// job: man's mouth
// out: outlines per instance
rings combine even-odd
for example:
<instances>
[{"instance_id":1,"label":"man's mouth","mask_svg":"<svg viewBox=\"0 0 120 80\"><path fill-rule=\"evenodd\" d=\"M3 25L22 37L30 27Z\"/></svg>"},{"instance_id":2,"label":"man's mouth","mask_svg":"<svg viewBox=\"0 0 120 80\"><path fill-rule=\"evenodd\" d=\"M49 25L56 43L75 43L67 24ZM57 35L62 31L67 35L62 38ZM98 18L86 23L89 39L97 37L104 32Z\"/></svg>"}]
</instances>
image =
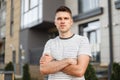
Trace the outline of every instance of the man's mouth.
<instances>
[{"instance_id":1,"label":"man's mouth","mask_svg":"<svg viewBox=\"0 0 120 80\"><path fill-rule=\"evenodd\" d=\"M60 27L65 27L65 25L60 25Z\"/></svg>"}]
</instances>

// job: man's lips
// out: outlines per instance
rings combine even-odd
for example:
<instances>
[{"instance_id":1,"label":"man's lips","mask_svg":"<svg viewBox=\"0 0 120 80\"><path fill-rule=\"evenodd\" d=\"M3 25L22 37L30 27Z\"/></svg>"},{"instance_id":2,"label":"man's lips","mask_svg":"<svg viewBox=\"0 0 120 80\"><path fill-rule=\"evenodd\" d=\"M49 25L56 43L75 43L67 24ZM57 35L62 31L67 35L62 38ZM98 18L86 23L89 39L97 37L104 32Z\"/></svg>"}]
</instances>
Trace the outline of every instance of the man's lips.
<instances>
[{"instance_id":1,"label":"man's lips","mask_svg":"<svg viewBox=\"0 0 120 80\"><path fill-rule=\"evenodd\" d=\"M65 27L67 25L60 25L60 27Z\"/></svg>"},{"instance_id":2,"label":"man's lips","mask_svg":"<svg viewBox=\"0 0 120 80\"><path fill-rule=\"evenodd\" d=\"M60 26L61 29L64 29L65 27L65 25Z\"/></svg>"}]
</instances>

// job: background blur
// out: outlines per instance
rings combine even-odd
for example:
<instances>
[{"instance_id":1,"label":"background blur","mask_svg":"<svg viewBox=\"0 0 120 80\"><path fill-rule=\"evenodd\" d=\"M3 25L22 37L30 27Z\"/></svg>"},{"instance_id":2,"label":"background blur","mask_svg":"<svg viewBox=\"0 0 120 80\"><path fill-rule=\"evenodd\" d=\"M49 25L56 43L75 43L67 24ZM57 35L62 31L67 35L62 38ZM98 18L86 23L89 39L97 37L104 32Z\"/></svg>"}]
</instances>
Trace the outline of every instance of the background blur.
<instances>
[{"instance_id":1,"label":"background blur","mask_svg":"<svg viewBox=\"0 0 120 80\"><path fill-rule=\"evenodd\" d=\"M22 77L23 72L23 68L22 68L25 63L29 63L31 77L35 79L36 80L42 80L43 76L41 77L40 78L39 67L39 60L42 54L43 49L45 44L48 39L56 37L58 34L57 30L55 27L54 22L55 10L60 6L65 5L71 9L73 14L72 14L74 22L72 29L72 31L76 34L87 36L89 39L92 50L92 56L91 63L94 67L96 72L97 77L104 80L109 79L111 72L112 66L111 66L113 62L120 63L120 10L120 0L0 0L0 71L2 71L7 63L12 62L14 66L14 69L15 77L18 78Z\"/></svg>"}]
</instances>

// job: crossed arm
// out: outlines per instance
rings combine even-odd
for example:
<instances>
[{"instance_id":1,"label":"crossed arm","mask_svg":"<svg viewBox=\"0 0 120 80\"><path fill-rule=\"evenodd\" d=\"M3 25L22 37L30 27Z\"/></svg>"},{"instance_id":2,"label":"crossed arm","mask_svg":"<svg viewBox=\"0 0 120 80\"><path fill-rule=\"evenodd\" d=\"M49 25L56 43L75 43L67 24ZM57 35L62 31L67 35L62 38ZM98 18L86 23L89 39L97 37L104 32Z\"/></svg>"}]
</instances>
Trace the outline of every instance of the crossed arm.
<instances>
[{"instance_id":1,"label":"crossed arm","mask_svg":"<svg viewBox=\"0 0 120 80\"><path fill-rule=\"evenodd\" d=\"M70 75L78 77L82 77L84 74L88 65L90 58L88 55L80 55L79 57L78 55L77 64L70 65L64 68L62 71L67 74Z\"/></svg>"},{"instance_id":2,"label":"crossed arm","mask_svg":"<svg viewBox=\"0 0 120 80\"><path fill-rule=\"evenodd\" d=\"M43 74L50 74L55 73L61 71L69 75L70 75L74 76L79 77L83 76L86 70L87 66L89 62L89 56L85 55L80 55L77 60L69 58L64 59L62 60L58 60L60 61L53 60L52 56L45 54L45 55L41 57L40 62L40 72Z\"/></svg>"},{"instance_id":3,"label":"crossed arm","mask_svg":"<svg viewBox=\"0 0 120 80\"><path fill-rule=\"evenodd\" d=\"M45 55L41 57L40 62L40 72L43 74L50 74L55 73L60 71L67 66L72 64L76 64L76 60L68 58L61 60L58 61L53 59L52 56L51 56L47 54L45 54Z\"/></svg>"}]
</instances>

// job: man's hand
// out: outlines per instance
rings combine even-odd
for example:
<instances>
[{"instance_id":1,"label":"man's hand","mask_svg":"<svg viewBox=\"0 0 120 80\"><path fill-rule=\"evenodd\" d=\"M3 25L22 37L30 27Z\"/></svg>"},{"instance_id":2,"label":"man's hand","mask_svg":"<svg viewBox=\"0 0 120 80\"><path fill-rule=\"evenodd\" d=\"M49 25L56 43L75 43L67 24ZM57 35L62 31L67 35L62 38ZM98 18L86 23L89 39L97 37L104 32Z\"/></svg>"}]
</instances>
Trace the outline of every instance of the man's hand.
<instances>
[{"instance_id":1,"label":"man's hand","mask_svg":"<svg viewBox=\"0 0 120 80\"><path fill-rule=\"evenodd\" d=\"M69 75L75 76L78 77L82 77L84 74L87 68L90 58L88 55L80 55L79 57L78 55L77 64L74 64L66 66L65 68L61 70L63 72Z\"/></svg>"},{"instance_id":2,"label":"man's hand","mask_svg":"<svg viewBox=\"0 0 120 80\"><path fill-rule=\"evenodd\" d=\"M72 69L68 68L74 65L77 65L78 61L77 63L77 59L71 58L65 58L65 61L66 59L69 65L62 69L61 71L65 73L71 70ZM69 75L69 74L68 73L68 75Z\"/></svg>"},{"instance_id":3,"label":"man's hand","mask_svg":"<svg viewBox=\"0 0 120 80\"><path fill-rule=\"evenodd\" d=\"M40 60L40 64L44 64L49 62L53 60L53 57L48 54L44 54L41 58Z\"/></svg>"},{"instance_id":4,"label":"man's hand","mask_svg":"<svg viewBox=\"0 0 120 80\"><path fill-rule=\"evenodd\" d=\"M66 58L68 62L68 64L72 65L73 64L77 64L77 60L72 58Z\"/></svg>"}]
</instances>

